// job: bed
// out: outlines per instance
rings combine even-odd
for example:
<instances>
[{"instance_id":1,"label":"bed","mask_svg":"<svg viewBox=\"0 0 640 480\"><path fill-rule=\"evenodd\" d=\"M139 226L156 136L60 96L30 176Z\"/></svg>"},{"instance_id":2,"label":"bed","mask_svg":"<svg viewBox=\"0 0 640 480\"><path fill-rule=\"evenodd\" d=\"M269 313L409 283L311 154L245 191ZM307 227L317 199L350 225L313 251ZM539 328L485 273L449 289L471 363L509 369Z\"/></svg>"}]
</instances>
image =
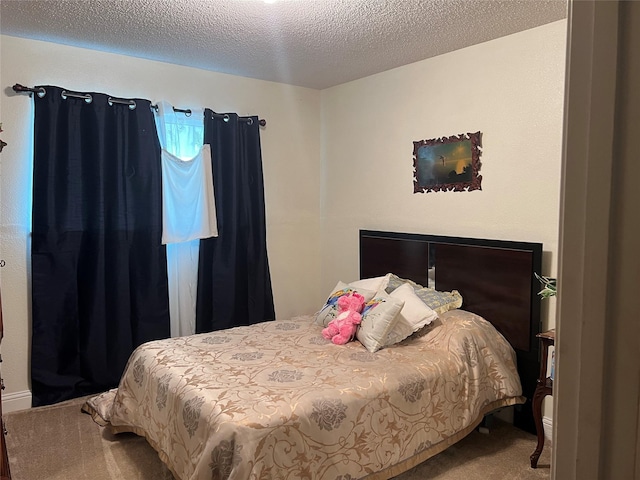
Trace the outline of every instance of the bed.
<instances>
[{"instance_id":1,"label":"bed","mask_svg":"<svg viewBox=\"0 0 640 480\"><path fill-rule=\"evenodd\" d=\"M147 343L133 352L118 388L92 398L84 407L100 423L108 426L115 432L132 432L145 437L178 479L305 479L316 480L387 479L404 472L463 438L482 421L483 416L497 409L514 405L524 407L530 402L522 387L529 367L520 363L520 358L536 356L532 348L539 315L533 272L539 271L541 245L362 230L360 234L360 278L382 277L392 271L400 278L427 285L430 274L438 289L458 290L464 300L462 307L441 312L431 323L400 342L373 352L357 341L337 346L325 339L314 315ZM527 292L510 293L515 284L527 285ZM509 270L502 279L493 275L496 270ZM447 283L468 275L453 288ZM526 410L521 408L520 417L526 417Z\"/></svg>"}]
</instances>

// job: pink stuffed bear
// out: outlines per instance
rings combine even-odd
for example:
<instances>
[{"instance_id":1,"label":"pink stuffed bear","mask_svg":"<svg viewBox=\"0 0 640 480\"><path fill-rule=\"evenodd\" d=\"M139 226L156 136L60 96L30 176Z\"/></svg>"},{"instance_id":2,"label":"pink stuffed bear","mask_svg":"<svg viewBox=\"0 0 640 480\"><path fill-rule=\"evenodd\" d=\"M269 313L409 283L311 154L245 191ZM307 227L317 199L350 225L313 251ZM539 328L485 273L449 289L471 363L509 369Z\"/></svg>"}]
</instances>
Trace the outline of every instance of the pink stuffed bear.
<instances>
[{"instance_id":1,"label":"pink stuffed bear","mask_svg":"<svg viewBox=\"0 0 640 480\"><path fill-rule=\"evenodd\" d=\"M330 339L335 344L345 344L354 338L358 326L361 322L361 312L365 302L363 296L355 292L350 295L343 295L338 300L338 316L331 320L326 328L322 330L322 334L326 339Z\"/></svg>"}]
</instances>

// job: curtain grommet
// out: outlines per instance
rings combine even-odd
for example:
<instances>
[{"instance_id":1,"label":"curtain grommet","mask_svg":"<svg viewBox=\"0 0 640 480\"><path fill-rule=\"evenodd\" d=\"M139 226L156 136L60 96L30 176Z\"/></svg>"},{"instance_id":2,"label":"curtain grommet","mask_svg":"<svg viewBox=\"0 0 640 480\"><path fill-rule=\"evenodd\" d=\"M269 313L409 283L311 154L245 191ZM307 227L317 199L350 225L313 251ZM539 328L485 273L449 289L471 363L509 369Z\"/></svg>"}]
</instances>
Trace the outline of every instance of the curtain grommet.
<instances>
[{"instance_id":1,"label":"curtain grommet","mask_svg":"<svg viewBox=\"0 0 640 480\"><path fill-rule=\"evenodd\" d=\"M88 104L92 103L92 96L89 94L83 94L72 92L68 92L64 89L61 93L61 97L65 100L69 97L79 98L82 99Z\"/></svg>"},{"instance_id":2,"label":"curtain grommet","mask_svg":"<svg viewBox=\"0 0 640 480\"><path fill-rule=\"evenodd\" d=\"M136 102L133 100L123 100L112 97L108 97L107 101L109 106L112 106L117 103L118 104L122 104L127 105L130 110L134 110L137 106Z\"/></svg>"}]
</instances>

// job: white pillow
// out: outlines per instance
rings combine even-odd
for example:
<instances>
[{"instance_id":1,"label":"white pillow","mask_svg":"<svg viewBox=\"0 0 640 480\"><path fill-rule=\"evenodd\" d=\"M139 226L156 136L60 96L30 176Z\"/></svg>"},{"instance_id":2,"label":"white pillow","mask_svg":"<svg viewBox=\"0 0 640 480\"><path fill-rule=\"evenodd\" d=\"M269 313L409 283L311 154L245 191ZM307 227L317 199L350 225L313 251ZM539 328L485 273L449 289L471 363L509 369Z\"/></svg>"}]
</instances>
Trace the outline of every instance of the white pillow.
<instances>
[{"instance_id":1,"label":"white pillow","mask_svg":"<svg viewBox=\"0 0 640 480\"><path fill-rule=\"evenodd\" d=\"M403 301L404 305L398 316L399 317L393 328L389 333L385 342L385 346L390 346L403 340L438 318L438 314L423 302L415 293L411 284L406 283L395 289L390 295L390 297Z\"/></svg>"},{"instance_id":2,"label":"white pillow","mask_svg":"<svg viewBox=\"0 0 640 480\"><path fill-rule=\"evenodd\" d=\"M348 284L357 288L362 288L376 292L386 289L390 278L390 274L386 274L388 275L358 280L350 283Z\"/></svg>"},{"instance_id":3,"label":"white pillow","mask_svg":"<svg viewBox=\"0 0 640 480\"><path fill-rule=\"evenodd\" d=\"M404 304L404 301L390 296L382 290L366 303L362 313L362 320L355 337L363 344L368 351L373 353L384 347L388 335L394 326L399 316L398 315Z\"/></svg>"},{"instance_id":4,"label":"white pillow","mask_svg":"<svg viewBox=\"0 0 640 480\"><path fill-rule=\"evenodd\" d=\"M317 311L315 323L326 327L332 319L338 315L338 308L337 301L341 296L350 294L356 292L363 296L365 303L373 298L376 293L376 291L353 286L349 284L339 281L336 286L332 291L324 305L318 313Z\"/></svg>"}]
</instances>

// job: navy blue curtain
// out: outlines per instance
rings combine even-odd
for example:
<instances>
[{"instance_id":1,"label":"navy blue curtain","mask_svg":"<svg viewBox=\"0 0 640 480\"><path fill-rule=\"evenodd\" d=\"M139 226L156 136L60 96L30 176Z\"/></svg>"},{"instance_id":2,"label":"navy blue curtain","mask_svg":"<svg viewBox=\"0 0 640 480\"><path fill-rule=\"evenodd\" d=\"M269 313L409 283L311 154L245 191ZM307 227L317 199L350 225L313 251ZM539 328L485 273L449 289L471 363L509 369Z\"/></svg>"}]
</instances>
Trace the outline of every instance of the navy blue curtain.
<instances>
[{"instance_id":1,"label":"navy blue curtain","mask_svg":"<svg viewBox=\"0 0 640 480\"><path fill-rule=\"evenodd\" d=\"M204 142L211 145L214 183L219 237L200 240L198 284L196 315L196 332L200 333L275 319L272 289L267 254L263 176L259 126L257 117L240 118L235 114L219 115L206 108Z\"/></svg>"},{"instance_id":2,"label":"navy blue curtain","mask_svg":"<svg viewBox=\"0 0 640 480\"><path fill-rule=\"evenodd\" d=\"M165 248L161 244L162 218L160 149L149 100L134 99L135 107L111 102L106 94L90 93L91 100L69 96L59 87L45 85L46 95L35 96L32 251L32 332L31 375L34 406L44 405L109 389L117 385L132 350L145 341L169 337L169 314Z\"/></svg>"}]
</instances>

